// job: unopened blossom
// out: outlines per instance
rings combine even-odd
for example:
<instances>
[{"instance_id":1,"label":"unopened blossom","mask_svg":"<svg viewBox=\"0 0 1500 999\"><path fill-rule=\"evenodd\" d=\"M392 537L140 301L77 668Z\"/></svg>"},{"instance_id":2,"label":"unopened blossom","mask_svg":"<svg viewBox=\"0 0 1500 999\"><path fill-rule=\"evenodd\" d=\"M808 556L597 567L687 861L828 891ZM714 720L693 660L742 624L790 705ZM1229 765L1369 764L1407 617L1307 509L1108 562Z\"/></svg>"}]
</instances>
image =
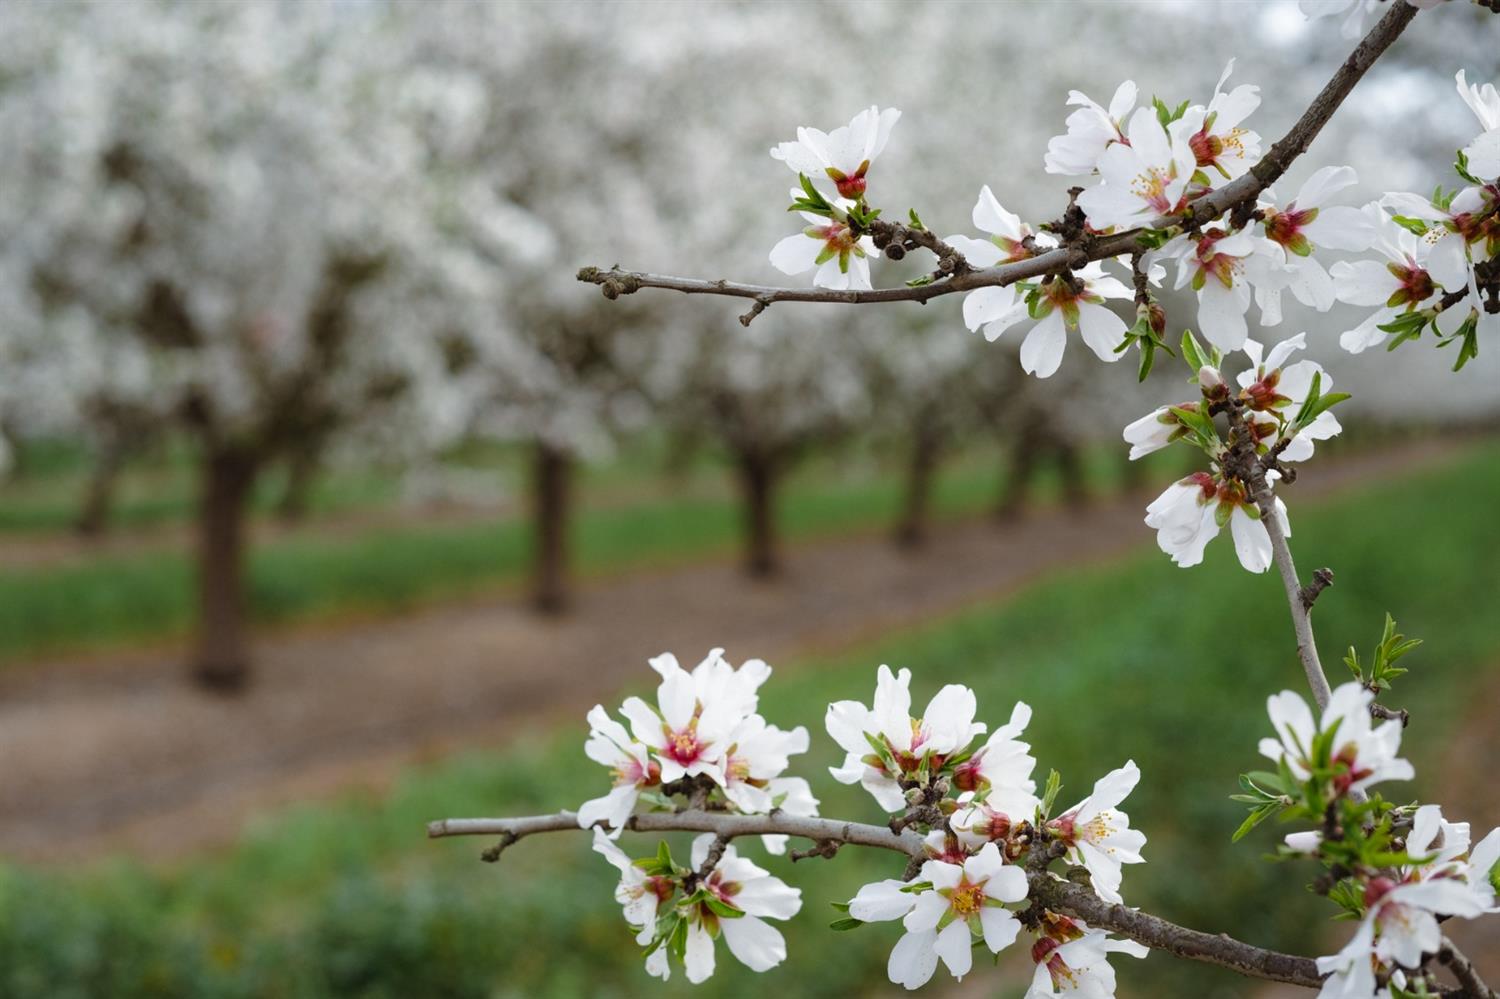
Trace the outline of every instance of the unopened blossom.
<instances>
[{"instance_id":1,"label":"unopened blossom","mask_svg":"<svg viewBox=\"0 0 1500 999\"><path fill-rule=\"evenodd\" d=\"M903 668L895 675L883 664L877 672L877 687L871 708L853 700L830 703L824 720L828 733L847 753L844 765L830 768L830 773L843 784L862 784L888 812L904 810L906 803L898 778L912 775L926 763L928 773L935 773L949 757L967 747L975 737L987 731L985 724L973 722L978 707L972 689L959 685L946 685L930 700L921 717L911 717L910 670Z\"/></svg>"},{"instance_id":2,"label":"unopened blossom","mask_svg":"<svg viewBox=\"0 0 1500 999\"><path fill-rule=\"evenodd\" d=\"M657 918L662 905L672 900L677 890L677 884L672 878L659 875L648 875L637 865L601 830L595 828L592 848L607 859L620 873L621 879L615 890L615 900L621 904L626 922L636 931L636 943L643 945L649 944L655 936ZM664 960L659 967L665 971ZM660 974L653 967L652 974Z\"/></svg>"},{"instance_id":3,"label":"unopened blossom","mask_svg":"<svg viewBox=\"0 0 1500 999\"><path fill-rule=\"evenodd\" d=\"M1297 300L1319 311L1328 311L1337 299L1333 281L1314 253L1319 249L1362 251L1368 249L1376 235L1376 224L1368 214L1352 206L1326 204L1335 195L1358 182L1356 172L1346 166L1319 168L1300 188L1292 201L1278 208L1270 191L1258 207L1262 215L1262 230L1269 243L1279 249L1286 269L1284 282L1267 281L1255 286L1257 305L1261 308L1264 325L1275 325L1280 319L1280 294L1284 288L1292 291Z\"/></svg>"},{"instance_id":4,"label":"unopened blossom","mask_svg":"<svg viewBox=\"0 0 1500 999\"><path fill-rule=\"evenodd\" d=\"M1246 313L1251 302L1255 285L1276 279L1272 271L1280 266L1268 241L1244 230L1231 233L1216 225L1194 234L1176 237L1162 248L1162 256L1177 261L1178 271L1175 289L1191 286L1198 299L1198 328L1209 342L1224 351L1240 350L1249 334Z\"/></svg>"},{"instance_id":5,"label":"unopened blossom","mask_svg":"<svg viewBox=\"0 0 1500 999\"><path fill-rule=\"evenodd\" d=\"M1106 931L1089 927L1080 921L1047 912L1042 925L1043 932L1032 946L1031 957L1037 968L1024 999L1056 999L1061 996L1079 999L1113 999L1116 987L1115 972L1108 959L1112 952L1140 958L1150 953L1148 948L1132 940L1111 938Z\"/></svg>"},{"instance_id":6,"label":"unopened blossom","mask_svg":"<svg viewBox=\"0 0 1500 999\"><path fill-rule=\"evenodd\" d=\"M1389 333L1379 327L1388 324L1401 314L1433 305L1439 284L1427 268L1427 258L1431 244L1388 218L1376 204L1364 208L1377 228L1372 246L1384 260L1339 261L1330 268L1338 301L1357 306L1376 306L1377 310L1358 325L1340 335L1340 345L1352 353L1358 353L1387 339Z\"/></svg>"},{"instance_id":7,"label":"unopened blossom","mask_svg":"<svg viewBox=\"0 0 1500 999\"><path fill-rule=\"evenodd\" d=\"M990 234L990 239L983 240L961 235L948 236L947 242L962 253L971 265L984 268L1027 259L1037 251L1056 246L1056 241L1050 234L1036 231L1002 206L987 185L982 188L972 213L972 222L977 229ZM966 296L963 307L964 320L970 330L983 329L987 339L993 341L1006 329L1026 316L1027 311L1023 296L1018 295L1014 285L982 287Z\"/></svg>"},{"instance_id":8,"label":"unopened blossom","mask_svg":"<svg viewBox=\"0 0 1500 999\"><path fill-rule=\"evenodd\" d=\"M1460 69L1455 76L1458 93L1475 115L1484 131L1464 151L1469 172L1482 180L1493 180L1500 176L1500 94L1492 83L1486 83L1481 86L1467 84L1464 70Z\"/></svg>"},{"instance_id":9,"label":"unopened blossom","mask_svg":"<svg viewBox=\"0 0 1500 999\"><path fill-rule=\"evenodd\" d=\"M1305 359L1288 364L1288 359L1292 353L1305 347L1306 333L1300 333L1272 347L1263 355L1263 346L1256 341L1247 339L1243 347L1251 366L1237 375L1242 397L1248 401L1248 423L1264 441L1280 440L1282 417L1295 416L1310 394L1313 381L1318 380L1320 393L1326 394L1333 387L1332 377L1316 362ZM1307 425L1299 430L1281 450L1279 461L1306 461L1314 452L1314 442L1331 438L1343 430L1332 410L1325 410Z\"/></svg>"},{"instance_id":10,"label":"unopened blossom","mask_svg":"<svg viewBox=\"0 0 1500 999\"><path fill-rule=\"evenodd\" d=\"M733 845L726 846L719 861L700 886L720 902L744 914L733 918L716 914L707 902L679 905L678 916L688 922L684 966L689 981L697 985L712 975L715 968L714 940L721 935L731 954L753 971L763 972L780 964L787 957L783 934L767 923L766 919L787 920L801 909L801 893L738 854ZM692 847L692 870L702 869L716 836L705 833L694 840Z\"/></svg>"},{"instance_id":11,"label":"unopened blossom","mask_svg":"<svg viewBox=\"0 0 1500 999\"><path fill-rule=\"evenodd\" d=\"M985 324L985 336L992 341L1011 325L1033 314L1039 320L1027 334L1019 353L1023 370L1040 378L1050 377L1060 366L1070 331L1078 334L1100 359L1109 362L1117 361L1124 355L1114 349L1121 343L1127 327L1122 319L1102 304L1108 299L1130 299L1133 293L1120 280L1104 273L1101 262L1093 262L1067 276L1051 278L1037 288L1035 305L1029 309L1024 301Z\"/></svg>"},{"instance_id":12,"label":"unopened blossom","mask_svg":"<svg viewBox=\"0 0 1500 999\"><path fill-rule=\"evenodd\" d=\"M906 932L893 949L888 962L888 979L909 989L917 989L930 980L940 959L959 980L971 970L973 938L979 937L990 952L997 953L1015 941L1022 925L1004 905L1024 901L1029 890L1025 869L1005 864L997 847L990 842L960 865L932 859L923 865L916 884L927 883L932 887L918 892L907 891L914 885L892 880L866 885L850 903L849 915L868 922L902 919Z\"/></svg>"},{"instance_id":13,"label":"unopened blossom","mask_svg":"<svg viewBox=\"0 0 1500 999\"><path fill-rule=\"evenodd\" d=\"M1207 108L1192 108L1174 125L1186 133L1198 168L1211 182L1215 173L1227 181L1241 176L1260 159L1260 136L1254 131L1241 127L1241 123L1260 105L1259 87L1243 84L1226 93L1224 89L1235 63L1232 58L1224 69Z\"/></svg>"},{"instance_id":14,"label":"unopened blossom","mask_svg":"<svg viewBox=\"0 0 1500 999\"><path fill-rule=\"evenodd\" d=\"M1077 805L1047 823L1047 828L1056 838L1068 846L1067 859L1088 869L1095 892L1106 901L1120 903L1119 887L1122 879L1122 865L1145 862L1140 853L1146 842L1145 834L1130 828L1128 815L1117 808L1140 780L1140 771L1132 760L1098 780L1089 796Z\"/></svg>"},{"instance_id":15,"label":"unopened blossom","mask_svg":"<svg viewBox=\"0 0 1500 999\"><path fill-rule=\"evenodd\" d=\"M1162 125L1153 109L1143 107L1133 112L1126 130L1128 142L1118 142L1108 146L1097 163L1101 182L1078 195L1077 203L1094 229L1125 228L1149 223L1157 217L1175 214L1184 208L1189 183L1196 169L1197 158L1189 144L1189 137L1180 129L1170 133Z\"/></svg>"},{"instance_id":16,"label":"unopened blossom","mask_svg":"<svg viewBox=\"0 0 1500 999\"><path fill-rule=\"evenodd\" d=\"M596 705L587 715L591 733L585 744L585 753L593 760L610 769L613 779L613 789L606 795L586 802L578 809L579 827L587 828L601 822L614 830L617 837L632 813L643 789L660 784L661 769L645 744L634 739L620 723L610 718L602 706Z\"/></svg>"},{"instance_id":17,"label":"unopened blossom","mask_svg":"<svg viewBox=\"0 0 1500 999\"><path fill-rule=\"evenodd\" d=\"M725 796L739 811L752 814L769 812L773 806L773 797L769 785L770 780L781 775L789 765L789 756L806 752L809 745L809 736L805 727L799 726L788 732L766 723L758 714L743 719L728 736L729 745L724 758L725 779L723 784Z\"/></svg>"},{"instance_id":18,"label":"unopened blossom","mask_svg":"<svg viewBox=\"0 0 1500 999\"><path fill-rule=\"evenodd\" d=\"M1374 995L1377 982L1375 968L1399 965L1411 968L1419 967L1424 953L1435 953L1441 945L1442 933L1437 916L1443 915L1473 918L1483 911L1460 881L1445 878L1399 883L1382 875L1367 880L1364 895L1366 913L1357 931L1348 944L1337 954L1316 959L1319 973L1330 975L1319 994L1320 999L1350 999Z\"/></svg>"},{"instance_id":19,"label":"unopened blossom","mask_svg":"<svg viewBox=\"0 0 1500 999\"><path fill-rule=\"evenodd\" d=\"M1344 38L1352 40L1361 38L1365 32L1366 20L1372 14L1385 8L1384 0L1299 0L1299 6L1304 15L1311 20L1333 16L1342 18L1340 33ZM1405 0L1412 6L1423 10L1432 7L1443 0Z\"/></svg>"},{"instance_id":20,"label":"unopened blossom","mask_svg":"<svg viewBox=\"0 0 1500 999\"><path fill-rule=\"evenodd\" d=\"M856 236L846 219L828 218L807 212L799 212L807 225L802 232L783 238L772 249L769 257L771 264L784 273L793 276L815 270L813 286L839 290L869 290L871 286L868 256L876 250L873 241L869 236ZM802 193L794 190L794 196Z\"/></svg>"},{"instance_id":21,"label":"unopened blossom","mask_svg":"<svg viewBox=\"0 0 1500 999\"><path fill-rule=\"evenodd\" d=\"M871 107L860 112L846 125L825 133L815 128L799 127L796 141L781 143L769 151L772 157L783 162L791 169L816 181L831 181L840 197L856 201L866 192L866 175L871 165L885 147L893 127L901 113L898 109Z\"/></svg>"},{"instance_id":22,"label":"unopened blossom","mask_svg":"<svg viewBox=\"0 0 1500 999\"><path fill-rule=\"evenodd\" d=\"M1317 734L1336 730L1336 742L1329 753L1337 775L1331 780L1336 794L1358 793L1379 782L1411 780L1415 773L1410 763L1398 756L1403 726L1397 718L1374 725L1368 709L1375 696L1356 681L1336 687L1320 719L1316 719L1304 698L1289 689L1268 698L1267 709L1277 738L1263 738L1258 746L1261 754L1278 763L1284 760L1298 780L1307 780L1314 764L1305 757Z\"/></svg>"},{"instance_id":23,"label":"unopened blossom","mask_svg":"<svg viewBox=\"0 0 1500 999\"><path fill-rule=\"evenodd\" d=\"M1235 479L1221 479L1201 470L1173 484L1148 506L1145 524L1157 530L1158 546L1180 567L1192 567L1202 561L1207 544L1217 536L1226 522L1230 528L1237 555L1243 567L1252 572L1263 572L1270 566L1273 554L1269 536L1258 509L1242 483ZM1279 497L1274 499L1274 508L1284 534L1290 536L1291 531L1285 507ZM1275 471L1267 473L1268 481L1275 478Z\"/></svg>"},{"instance_id":24,"label":"unopened blossom","mask_svg":"<svg viewBox=\"0 0 1500 999\"><path fill-rule=\"evenodd\" d=\"M750 660L737 670L724 660L721 649L715 649L690 673L682 669L673 655L667 654L651 659L650 664L661 676L655 708L638 697L629 697L621 707L637 740L649 746L660 764L662 782L671 782L688 776L707 775L722 786L726 782L725 761L729 738L739 724L757 709L757 689L770 674L770 667L760 660Z\"/></svg>"},{"instance_id":25,"label":"unopened blossom","mask_svg":"<svg viewBox=\"0 0 1500 999\"><path fill-rule=\"evenodd\" d=\"M1066 118L1067 133L1049 140L1044 162L1046 173L1085 177L1095 172L1106 149L1112 144L1126 141L1122 126L1136 103L1137 89L1135 82L1126 80L1117 88L1106 109L1079 91L1070 91L1067 103L1079 107Z\"/></svg>"}]
</instances>

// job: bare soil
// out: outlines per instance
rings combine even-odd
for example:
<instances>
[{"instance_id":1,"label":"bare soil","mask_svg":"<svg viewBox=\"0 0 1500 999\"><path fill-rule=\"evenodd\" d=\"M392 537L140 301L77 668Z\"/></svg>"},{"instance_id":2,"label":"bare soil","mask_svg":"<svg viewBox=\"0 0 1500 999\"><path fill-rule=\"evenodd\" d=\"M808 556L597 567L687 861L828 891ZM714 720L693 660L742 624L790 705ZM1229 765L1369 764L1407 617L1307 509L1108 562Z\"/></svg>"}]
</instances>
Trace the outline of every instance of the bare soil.
<instances>
[{"instance_id":1,"label":"bare soil","mask_svg":"<svg viewBox=\"0 0 1500 999\"><path fill-rule=\"evenodd\" d=\"M584 588L571 615L541 619L513 598L488 598L368 623L270 634L258 644L256 685L237 699L205 694L187 685L179 658L159 650L33 664L0 673L0 853L41 861L123 850L158 859L229 841L258 811L355 787L383 787L401 767L469 747L495 745L584 711L628 683L642 681L644 659L667 648L689 658L720 644L736 659L759 655L775 663L812 650L827 650L1000 596L1045 572L1108 559L1152 543L1140 522L1146 497L1134 495L1080 510L1048 510L1007 525L978 521L944 526L918 554L900 552L880 536L806 545L789 554L784 575L771 582L751 582L730 564L710 564L599 580ZM1452 450L1427 441L1309 468L1293 488L1299 501L1445 457Z\"/></svg>"}]
</instances>

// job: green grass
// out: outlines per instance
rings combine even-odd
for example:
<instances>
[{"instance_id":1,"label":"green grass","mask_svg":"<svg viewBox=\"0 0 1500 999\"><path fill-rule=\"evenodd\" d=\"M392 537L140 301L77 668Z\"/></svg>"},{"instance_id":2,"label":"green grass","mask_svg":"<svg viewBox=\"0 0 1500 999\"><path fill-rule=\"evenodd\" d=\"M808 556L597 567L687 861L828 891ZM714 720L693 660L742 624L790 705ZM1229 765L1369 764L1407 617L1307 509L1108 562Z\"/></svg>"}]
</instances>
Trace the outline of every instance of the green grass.
<instances>
[{"instance_id":1,"label":"green grass","mask_svg":"<svg viewBox=\"0 0 1500 999\"><path fill-rule=\"evenodd\" d=\"M832 861L768 864L804 890L805 910L788 928L791 958L763 977L739 969L721 949L719 974L705 987L657 986L646 978L610 894L614 875L579 836L540 837L517 845L494 869L476 863L477 841L423 842L422 823L445 815L525 813L573 805L603 789L603 775L581 756L582 722L562 733L525 732L512 750L466 757L411 773L390 795L309 808L265 822L232 851L154 870L123 862L44 872L14 868L0 876L0 993L8 996L350 996L553 997L863 995L883 980L885 956L900 931L887 925L834 936L823 927L861 882L900 873L892 858L849 849ZM762 712L778 724L807 724L814 749L796 771L812 777L827 814L877 820L864 792L835 785L822 770L835 756L821 726L822 704L839 697L869 698L878 662L914 667L918 704L943 682L962 681L976 688L984 718L997 723L1019 697L1037 711L1029 735L1042 766L1061 770L1068 805L1109 769L1134 757L1145 777L1126 807L1149 839L1146 865L1126 870L1126 900L1189 925L1305 953L1330 908L1302 891L1311 868L1260 862L1280 831L1268 825L1234 848L1228 841L1242 814L1228 799L1239 771L1257 765L1256 739L1267 732L1264 697L1303 686L1278 581L1242 572L1223 538L1198 570L1178 570L1152 550L1113 565L1055 575L1004 602L894 635L843 654L786 664L763 691ZM1332 672L1344 645L1372 643L1389 608L1407 633L1425 640L1393 700L1415 713L1405 748L1421 775L1412 787L1391 786L1393 796L1433 794L1447 723L1464 709L1468 683L1500 657L1491 596L1500 586L1500 566L1488 555L1500 546L1500 446L1476 447L1445 470L1412 475L1311 510L1291 503L1301 566L1332 565L1339 578L1318 604L1318 631ZM1155 954L1141 962L1121 960L1121 995L1240 996L1249 988L1232 974ZM995 974L997 996L1020 996L1024 980L978 963L975 975ZM653 842L633 836L628 847L644 856ZM1464 801L1447 807L1462 819Z\"/></svg>"},{"instance_id":2,"label":"green grass","mask_svg":"<svg viewBox=\"0 0 1500 999\"><path fill-rule=\"evenodd\" d=\"M330 538L306 531L260 545L251 553L249 585L253 617L260 622L284 622L340 613L392 611L517 583L528 570L531 540L527 521L508 516L489 523L408 526ZM0 663L51 652L181 636L190 627L193 610L192 563L185 551L110 556L52 567L0 569ZM581 510L574 526L575 561L581 575L678 562L733 552L740 533L741 514L718 462L701 463L677 486L654 483L655 467L636 454L616 464L587 471L580 485ZM788 541L877 529L892 523L901 500L901 481L888 463L821 458L790 477L778 512L781 526ZM944 469L933 497L936 516L950 518L979 512L992 502L1000 480L994 457L977 451L959 456ZM1100 493L1112 488L1118 456L1100 450L1089 455L1088 474ZM372 495L376 487L335 479L329 487L351 497ZM1059 490L1055 475L1048 473L1036 482L1036 496L1044 503ZM629 501L617 501L621 491L636 493Z\"/></svg>"}]
</instances>

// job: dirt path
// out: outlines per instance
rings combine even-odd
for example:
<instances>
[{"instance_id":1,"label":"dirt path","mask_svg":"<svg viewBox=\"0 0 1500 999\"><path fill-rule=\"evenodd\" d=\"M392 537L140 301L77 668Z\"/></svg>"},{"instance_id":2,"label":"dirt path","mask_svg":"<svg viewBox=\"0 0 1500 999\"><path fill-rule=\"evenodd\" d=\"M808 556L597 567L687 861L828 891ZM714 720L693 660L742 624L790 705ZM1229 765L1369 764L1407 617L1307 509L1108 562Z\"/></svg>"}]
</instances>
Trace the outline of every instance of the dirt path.
<instances>
[{"instance_id":1,"label":"dirt path","mask_svg":"<svg viewBox=\"0 0 1500 999\"><path fill-rule=\"evenodd\" d=\"M758 654L776 663L807 649L837 646L995 597L1050 569L1107 559L1151 542L1140 522L1145 497L1126 497L1077 514L1053 510L1005 527L977 521L948 527L918 556L899 554L881 538L850 539L804 547L791 554L786 576L773 584L749 583L730 565L709 565L601 581L583 592L576 613L561 621L541 620L510 599L472 602L361 626L267 637L258 648L259 682L246 697L228 702L185 686L176 658L158 653L44 664L0 673L0 853L43 860L118 849L160 857L230 839L251 813L360 784L379 785L403 765L466 747L499 743L527 728L578 715L628 682L641 682L645 658L668 648L688 658L723 644L735 659ZM1450 455L1453 449L1424 442L1312 468L1293 488L1300 501Z\"/></svg>"}]
</instances>

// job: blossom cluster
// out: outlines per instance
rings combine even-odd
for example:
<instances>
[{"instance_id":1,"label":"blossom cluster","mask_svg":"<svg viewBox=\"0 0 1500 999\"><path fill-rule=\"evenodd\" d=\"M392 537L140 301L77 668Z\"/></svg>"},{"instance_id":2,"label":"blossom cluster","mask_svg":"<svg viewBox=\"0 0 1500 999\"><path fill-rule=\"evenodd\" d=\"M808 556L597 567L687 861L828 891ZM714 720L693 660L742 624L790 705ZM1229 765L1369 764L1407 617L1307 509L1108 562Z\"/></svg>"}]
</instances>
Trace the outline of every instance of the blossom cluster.
<instances>
[{"instance_id":1,"label":"blossom cluster","mask_svg":"<svg viewBox=\"0 0 1500 999\"><path fill-rule=\"evenodd\" d=\"M578 821L584 829L603 823L617 838L643 797L653 804L666 804L671 796L701 794L699 804L715 802L728 810L748 814L764 814L775 808L794 815L817 815L817 803L805 778L783 777L791 756L808 751L808 730L800 726L787 732L769 724L757 713L758 690L772 672L764 661L752 658L736 669L723 656L723 649L713 649L694 669L685 671L670 652L650 659L650 665L661 677L654 704L632 695L619 709L630 725L629 731L597 704L588 714L590 733L585 754L611 771L614 787L605 795L582 804ZM776 854L785 850L785 837L767 837L767 848Z\"/></svg>"},{"instance_id":2,"label":"blossom cluster","mask_svg":"<svg viewBox=\"0 0 1500 999\"><path fill-rule=\"evenodd\" d=\"M647 954L647 971L664 979L670 975L669 955L679 958L692 982L704 981L714 969L713 940L722 935L733 956L756 971L765 971L785 959L782 934L764 923L762 918L787 919L800 909L800 894L727 846L714 855L712 835L694 841L691 869L675 866L665 845L655 858L633 862L611 841L623 832L641 801L671 809L675 796L698 808L760 815L778 809L792 815L817 815L817 803L805 778L783 777L791 756L808 750L809 736L802 726L787 732L769 724L757 713L759 689L772 672L764 661L752 658L736 668L724 658L722 649L714 649L689 672L668 652L649 661L661 678L654 704L633 695L619 709L631 726L628 730L597 704L586 716L591 729L584 753L610 770L614 786L607 794L584 803L577 812L580 827L595 829L595 848L622 872L616 895ZM764 844L771 853L784 853L786 836L764 836ZM711 868L704 868L712 853L717 859Z\"/></svg>"},{"instance_id":3,"label":"blossom cluster","mask_svg":"<svg viewBox=\"0 0 1500 999\"><path fill-rule=\"evenodd\" d=\"M1295 693L1287 690L1268 698L1268 712L1276 737L1262 739L1259 751L1274 763L1278 771L1247 774L1240 779L1253 813L1239 835L1274 813L1311 823L1315 828L1285 836L1284 857L1316 857L1330 870L1318 888L1360 924L1345 947L1335 954L1319 958L1316 965L1326 977L1320 999L1364 999L1416 994L1425 959L1438 951L1442 942L1440 919L1500 912L1496 895L1500 872L1500 828L1472 844L1469 824L1445 821L1438 805L1393 806L1372 790L1380 783L1413 779L1413 766L1399 755L1403 723L1395 717L1376 724L1372 716L1373 693L1358 680L1336 688L1320 717Z\"/></svg>"},{"instance_id":4,"label":"blossom cluster","mask_svg":"<svg viewBox=\"0 0 1500 999\"><path fill-rule=\"evenodd\" d=\"M1032 877L1062 879L1047 869L1057 860L1083 868L1100 898L1120 903L1123 865L1141 863L1145 837L1119 808L1141 777L1133 761L1098 780L1089 795L1069 809L1053 809L1060 786L1055 771L1039 797L1030 745L1021 739L1032 715L1028 704L1016 703L1007 722L986 735L973 690L955 683L938 690L918 717L912 714L911 671L879 667L873 702L841 701L828 705L824 725L847 757L830 771L835 780L864 787L898 828L920 832L922 857L903 876L866 885L845 905L844 928L899 919L905 931L891 952L887 971L892 982L914 989L929 981L940 961L959 979L969 972L977 942L996 954L1029 933L1035 974L1028 996L1114 995L1110 954L1145 955L1146 949L1033 900ZM816 804L802 779L782 777L788 755L807 750L806 729L782 732L756 715L757 691L771 669L758 659L733 669L716 649L690 673L667 654L650 661L662 678L656 706L632 697L620 709L633 726L628 731L598 707L589 713L588 756L611 769L615 788L579 809L578 823L594 829L594 846L621 874L615 896L646 955L647 972L666 979L676 958L694 983L713 974L715 939L722 937L731 954L752 970L765 971L785 959L785 938L765 921L791 918L801 907L801 894L708 833L693 841L690 866L678 866L664 842L654 856L631 860L615 842L642 801L660 809L814 814Z\"/></svg>"},{"instance_id":5,"label":"blossom cluster","mask_svg":"<svg viewBox=\"0 0 1500 999\"><path fill-rule=\"evenodd\" d=\"M1287 361L1308 343L1304 332L1267 349L1249 335L1252 304L1264 328L1281 323L1283 293L1322 313L1340 303L1377 308L1339 338L1351 353L1382 343L1392 347L1434 329L1440 344L1458 343L1456 368L1476 354L1481 334L1500 331L1500 99L1493 85L1471 86L1460 70L1457 89L1484 131L1459 153L1457 169L1467 186L1425 197L1395 192L1361 206L1336 203L1359 179L1349 166L1317 169L1286 201L1267 188L1251 210L1199 224L1194 204L1250 171L1262 156L1262 139L1248 124L1261 99L1254 84L1231 85L1232 59L1206 103L1141 103L1133 80L1122 83L1105 106L1074 90L1065 133L1050 140L1044 161L1047 172L1083 179L1072 219L1036 226L1007 210L988 185L981 189L970 218L982 237L954 234L942 241L974 269L1025 261L1061 245L1069 224L1083 234L1137 233L1133 289L1102 262L1071 263L1038 279L986 285L966 294L964 324L992 341L1020 322L1032 323L1018 353L1023 370L1044 379L1059 369L1069 337L1077 336L1103 361L1117 361L1134 344L1141 349L1143 379L1162 340L1166 317L1153 292L1173 268L1176 290L1190 289L1197 299L1196 332L1185 336L1184 351L1203 398L1159 409L1124 428L1132 460L1177 440L1203 449L1209 467L1171 485L1146 511L1161 548L1183 567L1199 563L1208 542L1228 526L1244 568L1261 573L1272 563L1272 544L1263 518L1278 517L1283 535L1290 533L1283 502L1264 497L1284 475L1280 464L1310 458L1316 443L1340 432L1330 408L1348 396L1332 392L1329 372L1312 360ZM848 290L869 289L870 234L881 212L869 203L869 168L887 144L900 112L871 107L831 133L806 128L771 153L800 175L793 208L803 212L810 227L776 245L771 261L789 274L816 269L815 285ZM1137 322L1129 326L1107 303L1134 299ZM1249 364L1226 381L1224 355L1243 351ZM1373 250L1380 258L1323 262L1320 251L1360 254ZM1339 4L1312 4L1309 14L1330 13ZM1357 18L1368 4L1355 3L1347 16ZM1261 463L1251 475L1246 453Z\"/></svg>"}]
</instances>

